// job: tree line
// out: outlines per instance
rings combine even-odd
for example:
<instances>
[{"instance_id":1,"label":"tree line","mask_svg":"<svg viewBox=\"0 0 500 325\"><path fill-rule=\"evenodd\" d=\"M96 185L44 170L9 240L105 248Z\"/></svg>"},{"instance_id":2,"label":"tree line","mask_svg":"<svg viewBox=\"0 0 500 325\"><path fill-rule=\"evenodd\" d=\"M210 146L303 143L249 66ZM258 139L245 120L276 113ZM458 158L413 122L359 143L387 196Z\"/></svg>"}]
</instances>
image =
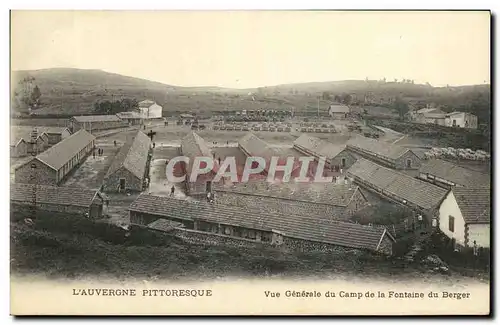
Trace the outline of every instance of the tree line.
<instances>
[{"instance_id":1,"label":"tree line","mask_svg":"<svg viewBox=\"0 0 500 325\"><path fill-rule=\"evenodd\" d=\"M131 111L139 107L137 99L134 99L125 98L119 100L113 101L109 101L109 100L94 102L93 113L98 114L106 115L115 114L120 112Z\"/></svg>"}]
</instances>

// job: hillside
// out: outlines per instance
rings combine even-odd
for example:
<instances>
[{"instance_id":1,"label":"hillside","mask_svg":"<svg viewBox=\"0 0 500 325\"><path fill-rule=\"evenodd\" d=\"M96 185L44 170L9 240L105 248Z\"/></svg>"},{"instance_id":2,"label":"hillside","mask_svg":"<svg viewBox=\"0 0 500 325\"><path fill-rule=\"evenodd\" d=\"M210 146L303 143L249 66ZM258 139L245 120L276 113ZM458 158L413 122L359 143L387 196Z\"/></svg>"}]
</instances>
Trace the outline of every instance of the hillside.
<instances>
[{"instance_id":1,"label":"hillside","mask_svg":"<svg viewBox=\"0 0 500 325\"><path fill-rule=\"evenodd\" d=\"M387 82L372 80L354 80L289 84L247 89L231 89L216 87L182 87L96 70L87 70L67 68L49 69L12 72L13 89L17 91L24 86L17 82L31 76L41 92L40 102L35 113L39 115L62 115L91 114L94 102L101 100L115 100L123 98L152 99L164 107L164 115L175 115L182 112L190 112L200 114L232 110L283 109L293 109L297 112L309 111L315 112L319 103L320 111L325 111L336 95L350 94L361 103L367 95L379 103L371 106L388 106L387 100L396 96L400 96L411 102L421 106L427 103L435 103L447 106L448 110L463 110L478 114L481 123L489 123L490 107L490 85L450 87L434 87L430 85L396 82ZM27 107L13 107L14 112L27 113Z\"/></svg>"}]
</instances>

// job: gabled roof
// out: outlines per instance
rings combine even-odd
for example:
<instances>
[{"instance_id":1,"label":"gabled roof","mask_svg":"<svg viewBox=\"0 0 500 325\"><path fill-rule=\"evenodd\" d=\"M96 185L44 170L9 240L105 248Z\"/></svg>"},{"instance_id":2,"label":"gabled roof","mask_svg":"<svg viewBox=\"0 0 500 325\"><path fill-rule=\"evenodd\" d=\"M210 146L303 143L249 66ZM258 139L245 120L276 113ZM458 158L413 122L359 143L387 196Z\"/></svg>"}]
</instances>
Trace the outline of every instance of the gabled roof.
<instances>
[{"instance_id":1,"label":"gabled roof","mask_svg":"<svg viewBox=\"0 0 500 325\"><path fill-rule=\"evenodd\" d=\"M306 150L311 152L317 157L334 158L347 147L343 143L342 145L334 144L316 137L310 136L306 134L302 134L301 136L294 141L294 146L300 149Z\"/></svg>"},{"instance_id":2,"label":"gabled roof","mask_svg":"<svg viewBox=\"0 0 500 325\"><path fill-rule=\"evenodd\" d=\"M191 172L192 166L196 157L212 157L212 153L210 149L203 138L193 131L190 131L185 137L181 139L181 152L183 156L189 157L188 172L189 173Z\"/></svg>"},{"instance_id":3,"label":"gabled roof","mask_svg":"<svg viewBox=\"0 0 500 325\"><path fill-rule=\"evenodd\" d=\"M213 188L217 191L223 191L258 196L278 198L288 200L308 202L336 206L347 206L358 189L357 185L349 185L329 183L308 183L290 182L282 184L278 183L273 183L264 180L260 181L253 181L242 183L236 183L228 185L224 185L217 183L213 184Z\"/></svg>"},{"instance_id":4,"label":"gabled roof","mask_svg":"<svg viewBox=\"0 0 500 325\"><path fill-rule=\"evenodd\" d=\"M407 152L412 150L407 148L392 144L361 136L355 136L350 138L346 144L348 148L353 148L369 154L382 156L391 160L395 160L399 158Z\"/></svg>"},{"instance_id":5,"label":"gabled roof","mask_svg":"<svg viewBox=\"0 0 500 325\"><path fill-rule=\"evenodd\" d=\"M142 194L129 207L130 211L152 214L160 217L167 217L188 220L198 220L248 228L258 230L279 232L287 237L361 249L377 250L380 242L387 235L390 239L394 240L383 227L373 227L352 223L334 221L307 216L269 212L264 206L259 209L242 209L238 207L216 203L212 204L205 202L195 202L166 197L155 196Z\"/></svg>"},{"instance_id":6,"label":"gabled roof","mask_svg":"<svg viewBox=\"0 0 500 325\"><path fill-rule=\"evenodd\" d=\"M64 139L48 149L36 156L38 160L53 168L54 170L58 170L64 165L86 146L92 142L96 138L91 134L83 129L82 129Z\"/></svg>"},{"instance_id":7,"label":"gabled roof","mask_svg":"<svg viewBox=\"0 0 500 325\"><path fill-rule=\"evenodd\" d=\"M144 100L140 102L139 101L138 106L142 108L146 108L151 106L157 103L153 102L155 101L148 100Z\"/></svg>"},{"instance_id":8,"label":"gabled roof","mask_svg":"<svg viewBox=\"0 0 500 325\"><path fill-rule=\"evenodd\" d=\"M239 145L247 155L255 157L259 157L263 158L266 162L265 170L267 171L270 165L271 159L273 157L281 157L281 153L277 150L272 147L266 142L254 135L253 133L249 132L238 141Z\"/></svg>"},{"instance_id":9,"label":"gabled roof","mask_svg":"<svg viewBox=\"0 0 500 325\"><path fill-rule=\"evenodd\" d=\"M490 188L482 187L476 188L453 188L452 191L456 199L456 200L466 224L485 223L490 223L490 210L491 204L490 202L491 192Z\"/></svg>"},{"instance_id":10,"label":"gabled roof","mask_svg":"<svg viewBox=\"0 0 500 325\"><path fill-rule=\"evenodd\" d=\"M34 128L30 127L22 126L12 126L11 128L10 143L11 147L18 144L22 138L25 142L31 142L31 134ZM37 137L37 141L41 137L43 141L43 135L47 133L40 129L42 128L35 127L38 133Z\"/></svg>"},{"instance_id":11,"label":"gabled roof","mask_svg":"<svg viewBox=\"0 0 500 325\"><path fill-rule=\"evenodd\" d=\"M87 115L85 116L73 116L73 117L76 121L81 123L86 122L118 122L122 120L116 115Z\"/></svg>"},{"instance_id":12,"label":"gabled roof","mask_svg":"<svg viewBox=\"0 0 500 325\"><path fill-rule=\"evenodd\" d=\"M70 134L71 134L70 130L66 127L37 127L37 129L48 134L55 134L62 135L62 133L66 131Z\"/></svg>"},{"instance_id":13,"label":"gabled roof","mask_svg":"<svg viewBox=\"0 0 500 325\"><path fill-rule=\"evenodd\" d=\"M78 187L54 186L41 185L17 183L12 183L10 186L10 200L25 204L30 204L32 201L34 190L36 191L36 202L41 203L89 207L97 193L97 191Z\"/></svg>"},{"instance_id":14,"label":"gabled roof","mask_svg":"<svg viewBox=\"0 0 500 325\"><path fill-rule=\"evenodd\" d=\"M106 179L108 177L123 167L135 176L142 180L144 176L146 166L151 142L149 137L141 131L137 131L134 135L127 138L127 140L115 157L106 175Z\"/></svg>"},{"instance_id":15,"label":"gabled roof","mask_svg":"<svg viewBox=\"0 0 500 325\"><path fill-rule=\"evenodd\" d=\"M425 114L432 113L439 114L443 114L445 113L441 110L437 108L423 108L416 111L416 112L420 114Z\"/></svg>"},{"instance_id":16,"label":"gabled roof","mask_svg":"<svg viewBox=\"0 0 500 325\"><path fill-rule=\"evenodd\" d=\"M347 172L354 177L356 182L361 183L365 183L379 191L384 191L423 209L432 209L437 207L442 201L449 191L445 189L388 168L379 165L365 159L360 159L349 168Z\"/></svg>"},{"instance_id":17,"label":"gabled roof","mask_svg":"<svg viewBox=\"0 0 500 325\"><path fill-rule=\"evenodd\" d=\"M490 176L477 171L462 167L447 161L439 159L431 159L424 162L420 169L420 173L429 174L452 182L467 187L486 186L490 187Z\"/></svg>"},{"instance_id":18,"label":"gabled roof","mask_svg":"<svg viewBox=\"0 0 500 325\"><path fill-rule=\"evenodd\" d=\"M182 154L186 156L191 157L203 156L212 157L212 154L210 149L203 138L193 131L190 131L181 141L181 148Z\"/></svg>"},{"instance_id":19,"label":"gabled roof","mask_svg":"<svg viewBox=\"0 0 500 325\"><path fill-rule=\"evenodd\" d=\"M350 112L350 108L348 106L341 104L331 104L329 108L329 113L348 113Z\"/></svg>"},{"instance_id":20,"label":"gabled roof","mask_svg":"<svg viewBox=\"0 0 500 325\"><path fill-rule=\"evenodd\" d=\"M140 113L135 111L128 111L126 112L120 112L116 114L119 117L123 119L124 118L129 118L127 119L134 118L138 119L142 118Z\"/></svg>"}]
</instances>

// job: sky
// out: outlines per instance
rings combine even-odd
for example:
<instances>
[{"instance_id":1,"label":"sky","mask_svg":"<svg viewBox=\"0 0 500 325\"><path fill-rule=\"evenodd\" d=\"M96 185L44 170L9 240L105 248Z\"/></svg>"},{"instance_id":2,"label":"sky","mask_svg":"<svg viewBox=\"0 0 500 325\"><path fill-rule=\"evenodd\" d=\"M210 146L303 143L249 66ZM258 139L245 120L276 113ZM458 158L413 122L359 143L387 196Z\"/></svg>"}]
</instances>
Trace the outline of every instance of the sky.
<instances>
[{"instance_id":1,"label":"sky","mask_svg":"<svg viewBox=\"0 0 500 325\"><path fill-rule=\"evenodd\" d=\"M363 79L414 79L416 84L428 82L435 86L481 84L490 82L490 12L446 12L278 11L17 11L12 11L11 16L11 70L26 70L65 67L102 70L179 86L214 86L236 88L248 88L290 83Z\"/></svg>"}]
</instances>

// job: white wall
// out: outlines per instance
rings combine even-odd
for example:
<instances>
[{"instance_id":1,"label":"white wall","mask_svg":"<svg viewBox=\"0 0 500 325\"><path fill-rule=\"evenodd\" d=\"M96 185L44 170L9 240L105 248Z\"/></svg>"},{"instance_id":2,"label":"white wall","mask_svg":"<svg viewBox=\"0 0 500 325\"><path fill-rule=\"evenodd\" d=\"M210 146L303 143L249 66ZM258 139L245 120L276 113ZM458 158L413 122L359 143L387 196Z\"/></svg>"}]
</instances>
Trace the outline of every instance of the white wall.
<instances>
[{"instance_id":1,"label":"white wall","mask_svg":"<svg viewBox=\"0 0 500 325\"><path fill-rule=\"evenodd\" d=\"M149 110L149 118L161 118L162 116L162 107L156 103L150 107Z\"/></svg>"},{"instance_id":2,"label":"white wall","mask_svg":"<svg viewBox=\"0 0 500 325\"><path fill-rule=\"evenodd\" d=\"M454 196L453 192L449 192L447 196L440 206L439 213L439 228L444 234L450 238L455 238L456 242L457 243L465 247L465 223L461 212ZM455 218L454 225L454 232L449 231L449 216L453 216Z\"/></svg>"},{"instance_id":3,"label":"white wall","mask_svg":"<svg viewBox=\"0 0 500 325\"><path fill-rule=\"evenodd\" d=\"M478 246L481 247L490 247L490 225L488 224L469 224L468 227L469 233L468 231L469 237L468 246L473 247L474 240L475 240Z\"/></svg>"},{"instance_id":4,"label":"white wall","mask_svg":"<svg viewBox=\"0 0 500 325\"><path fill-rule=\"evenodd\" d=\"M139 108L140 112L142 118L146 119L161 118L162 116L162 107L155 103L148 108L144 107Z\"/></svg>"}]
</instances>

